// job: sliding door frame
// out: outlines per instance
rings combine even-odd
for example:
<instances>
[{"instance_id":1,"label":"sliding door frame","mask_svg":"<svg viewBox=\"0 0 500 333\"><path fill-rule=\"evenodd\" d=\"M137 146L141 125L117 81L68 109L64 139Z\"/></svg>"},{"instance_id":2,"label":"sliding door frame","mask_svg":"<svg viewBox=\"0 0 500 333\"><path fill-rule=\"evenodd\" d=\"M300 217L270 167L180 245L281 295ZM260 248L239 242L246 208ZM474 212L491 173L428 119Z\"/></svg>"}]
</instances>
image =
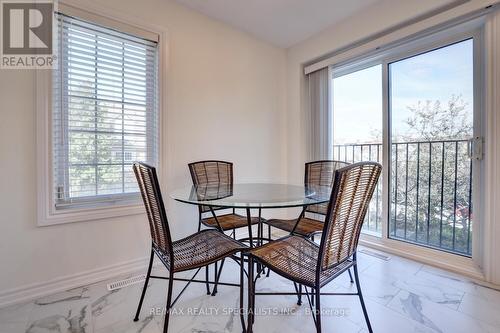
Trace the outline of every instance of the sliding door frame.
<instances>
[{"instance_id":1,"label":"sliding door frame","mask_svg":"<svg viewBox=\"0 0 500 333\"><path fill-rule=\"evenodd\" d=\"M479 266L482 258L480 242L483 229L482 200L479 189L484 182L482 175L483 164L478 161L473 161L473 186L472 201L474 209L474 214L472 238L472 257L467 257L434 248L390 238L389 233L391 182L391 106L391 99L389 64L409 58L463 41L472 39L474 52L473 59L474 76L473 93L474 103L473 107L474 117L474 136L484 137L484 125L482 121L484 117L484 55L482 51L484 47L484 17L440 32L404 43L389 50L354 59L337 65L332 65L330 70L332 74L331 79L368 68L377 65L382 65L382 103L383 123L382 150L383 154L382 193L382 236L378 237L368 234L362 234L361 243L384 251L393 253L462 273L478 280L485 279Z\"/></svg>"}]
</instances>

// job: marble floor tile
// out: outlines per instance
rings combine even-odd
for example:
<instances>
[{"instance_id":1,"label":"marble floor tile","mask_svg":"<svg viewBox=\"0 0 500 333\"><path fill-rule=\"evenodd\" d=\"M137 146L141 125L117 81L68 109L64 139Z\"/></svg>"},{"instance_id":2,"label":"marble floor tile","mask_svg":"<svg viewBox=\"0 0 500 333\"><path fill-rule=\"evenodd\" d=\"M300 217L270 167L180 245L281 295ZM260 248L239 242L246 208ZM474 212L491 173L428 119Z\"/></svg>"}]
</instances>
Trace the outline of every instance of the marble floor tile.
<instances>
[{"instance_id":1,"label":"marble floor tile","mask_svg":"<svg viewBox=\"0 0 500 333\"><path fill-rule=\"evenodd\" d=\"M434 281L418 276L418 274L424 266L420 264L400 257L387 254L391 259L387 261L379 260L379 262L361 273L361 280L366 291L365 293L367 297L371 297L383 304L387 304L401 289L408 291L423 297L431 301L448 306L456 310L461 302L464 292L449 286L441 281ZM348 286L344 283L344 287Z\"/></svg>"},{"instance_id":2,"label":"marble floor tile","mask_svg":"<svg viewBox=\"0 0 500 333\"><path fill-rule=\"evenodd\" d=\"M88 294L88 287L82 287L40 298L33 302L33 306L30 312L26 328L26 333L43 333L47 332L62 333L89 333L93 332L91 317L90 298Z\"/></svg>"},{"instance_id":3,"label":"marble floor tile","mask_svg":"<svg viewBox=\"0 0 500 333\"><path fill-rule=\"evenodd\" d=\"M371 322L375 332L392 333L404 333L465 332L469 333L500 332L500 292L477 285L464 277L392 255L388 261L361 253L358 257L361 285ZM137 272L42 298L29 302L0 309L0 333L162 333L168 281L153 279L149 284L139 321L133 322L143 283L108 292L107 283L145 273ZM176 304L170 320L170 332L241 332L239 309L239 288L219 286L216 297L206 295L205 284L191 284ZM257 314L254 328L256 332L315 332L314 324L305 295L302 306L297 305L297 297L293 295L281 296L257 296L256 303ZM323 296L321 302L323 311L322 324L323 332L368 332L358 296ZM259 291L294 291L293 284L272 271L269 277L262 276L256 284ZM355 288L346 272L324 287L323 291L336 292L354 292ZM239 283L239 265L227 259L220 280ZM154 275L167 276L166 270L160 265L153 268ZM174 282L173 298L184 287L184 282ZM204 279L205 274L203 269L198 275L198 279ZM190 277L194 272L185 272L181 277ZM209 273L212 279L214 272L213 264ZM245 285L245 306L247 298Z\"/></svg>"},{"instance_id":4,"label":"marble floor tile","mask_svg":"<svg viewBox=\"0 0 500 333\"><path fill-rule=\"evenodd\" d=\"M30 314L34 306L34 302L27 302L23 303L14 305L0 309L0 332L4 333L25 333Z\"/></svg>"},{"instance_id":5,"label":"marble floor tile","mask_svg":"<svg viewBox=\"0 0 500 333\"><path fill-rule=\"evenodd\" d=\"M23 323L25 326L29 318L29 316L32 311L34 306L34 302L25 302L13 305L0 309L0 325L10 323L18 323L16 324Z\"/></svg>"},{"instance_id":6,"label":"marble floor tile","mask_svg":"<svg viewBox=\"0 0 500 333\"><path fill-rule=\"evenodd\" d=\"M95 297L91 303L91 309L93 326L96 331L103 330L107 330L111 332L124 330L129 326L139 332L140 327L147 327L154 324L157 326L161 318L152 316L152 309L156 306L164 306L163 303L166 298L167 284L165 280L151 280L149 284L141 313L140 321L136 323L132 322L139 301L142 288L142 284L138 284L125 288L109 291L102 285L93 286L103 292L99 297L96 290Z\"/></svg>"},{"instance_id":7,"label":"marble floor tile","mask_svg":"<svg viewBox=\"0 0 500 333\"><path fill-rule=\"evenodd\" d=\"M0 332L4 333L22 333L26 332L26 327L27 323L26 322L20 323L21 322L16 323L8 322L0 322Z\"/></svg>"},{"instance_id":8,"label":"marble floor tile","mask_svg":"<svg viewBox=\"0 0 500 333\"><path fill-rule=\"evenodd\" d=\"M417 276L431 281L449 286L460 290L464 292L472 292L474 289L474 284L470 280L463 276L427 265L423 265L422 269L415 274Z\"/></svg>"},{"instance_id":9,"label":"marble floor tile","mask_svg":"<svg viewBox=\"0 0 500 333\"><path fill-rule=\"evenodd\" d=\"M415 276L407 277L400 280L397 280L392 283L394 286L420 296L436 303L445 305L456 310L459 306L465 293L464 292L449 286Z\"/></svg>"},{"instance_id":10,"label":"marble floor tile","mask_svg":"<svg viewBox=\"0 0 500 333\"><path fill-rule=\"evenodd\" d=\"M89 287L85 286L86 287L81 287L72 289L62 292L40 298L34 301L34 304L40 306L52 305L56 305L62 303L70 302L75 301L81 301L90 300Z\"/></svg>"},{"instance_id":11,"label":"marble floor tile","mask_svg":"<svg viewBox=\"0 0 500 333\"><path fill-rule=\"evenodd\" d=\"M51 304L43 305L35 305L27 324L26 333L46 333L50 332L59 333L91 333L93 330L90 313L90 304L86 301L69 301L55 305Z\"/></svg>"},{"instance_id":12,"label":"marble floor tile","mask_svg":"<svg viewBox=\"0 0 500 333\"><path fill-rule=\"evenodd\" d=\"M372 327L374 332L395 333L410 332L417 333L434 333L435 331L387 307L367 297L365 298L365 302ZM326 304L334 307L339 306L346 306L349 310L349 315L347 318L354 323L362 328L362 332L368 332L366 323L358 297L355 296L346 298L341 298L333 296L330 298L325 298ZM340 289L338 291L344 291L346 290Z\"/></svg>"},{"instance_id":13,"label":"marble floor tile","mask_svg":"<svg viewBox=\"0 0 500 333\"><path fill-rule=\"evenodd\" d=\"M417 322L437 332L469 333L472 332L499 332L499 328L482 321L477 320L472 317L451 309L446 306L432 302L415 294L403 290L389 303L388 307L405 315Z\"/></svg>"},{"instance_id":14,"label":"marble floor tile","mask_svg":"<svg viewBox=\"0 0 500 333\"><path fill-rule=\"evenodd\" d=\"M391 255L390 260L374 265L371 266L362 272L365 275L376 278L382 279L391 283L405 278L411 277L418 273L423 266L422 264L412 261L394 256Z\"/></svg>"},{"instance_id":15,"label":"marble floor tile","mask_svg":"<svg viewBox=\"0 0 500 333\"><path fill-rule=\"evenodd\" d=\"M423 268L415 275L437 283L444 284L469 294L478 296L495 303L500 304L500 291L489 287L482 286L477 283L472 281L465 277L458 274L446 271L435 267L424 265Z\"/></svg>"},{"instance_id":16,"label":"marble floor tile","mask_svg":"<svg viewBox=\"0 0 500 333\"><path fill-rule=\"evenodd\" d=\"M359 272L363 272L369 268L373 266L379 265L385 263L386 263L386 261L382 259L366 254L362 252L358 252L357 257L358 266L358 270ZM386 255L388 255L381 252L376 251L372 251L375 252L380 253Z\"/></svg>"},{"instance_id":17,"label":"marble floor tile","mask_svg":"<svg viewBox=\"0 0 500 333\"><path fill-rule=\"evenodd\" d=\"M459 307L459 311L466 314L471 316L481 321L483 321L492 325L498 326L500 331L500 303L491 302L485 298L479 296L466 293Z\"/></svg>"},{"instance_id":18,"label":"marble floor tile","mask_svg":"<svg viewBox=\"0 0 500 333\"><path fill-rule=\"evenodd\" d=\"M370 298L375 301L383 305L387 304L392 300L395 295L399 293L400 289L392 284L384 281L380 279L377 279L366 276L361 273L360 278L361 289L363 294L366 298ZM347 291L344 292L355 292L357 291L355 283L351 283L347 275L347 279L340 280L338 283Z\"/></svg>"}]
</instances>

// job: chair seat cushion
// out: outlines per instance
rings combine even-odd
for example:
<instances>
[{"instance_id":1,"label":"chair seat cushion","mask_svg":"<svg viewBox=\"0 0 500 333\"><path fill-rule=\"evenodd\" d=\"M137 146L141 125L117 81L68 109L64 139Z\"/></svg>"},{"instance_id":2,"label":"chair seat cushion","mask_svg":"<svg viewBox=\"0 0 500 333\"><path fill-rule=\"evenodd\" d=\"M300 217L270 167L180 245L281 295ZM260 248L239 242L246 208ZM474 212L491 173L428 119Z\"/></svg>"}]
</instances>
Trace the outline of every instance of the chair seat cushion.
<instances>
[{"instance_id":1,"label":"chair seat cushion","mask_svg":"<svg viewBox=\"0 0 500 333\"><path fill-rule=\"evenodd\" d=\"M310 238L313 234L322 232L324 224L323 222L311 218L303 217L300 221L295 231L296 234L302 235ZM297 220L270 219L266 221L267 224L277 228L283 230L290 232L292 231L295 225Z\"/></svg>"},{"instance_id":2,"label":"chair seat cushion","mask_svg":"<svg viewBox=\"0 0 500 333\"><path fill-rule=\"evenodd\" d=\"M268 243L260 247L250 250L249 253L262 263L278 274L294 281L310 287L315 287L316 269L318 260L319 246L313 242L300 236L288 236ZM353 261L350 259L344 261L336 266L320 273L320 286L324 285L353 265Z\"/></svg>"},{"instance_id":3,"label":"chair seat cushion","mask_svg":"<svg viewBox=\"0 0 500 333\"><path fill-rule=\"evenodd\" d=\"M217 220L218 220L221 227L224 231L243 227L248 226L247 217L236 214L227 214L223 215L217 216ZM218 227L217 222L213 216L211 217L203 218L202 223L207 226L216 228ZM258 224L258 217L251 217L251 224Z\"/></svg>"},{"instance_id":4,"label":"chair seat cushion","mask_svg":"<svg viewBox=\"0 0 500 333\"><path fill-rule=\"evenodd\" d=\"M216 230L205 230L173 242L174 264L173 271L176 272L193 269L205 266L219 260L243 250L248 249L245 245ZM168 258L164 258L169 262Z\"/></svg>"}]
</instances>

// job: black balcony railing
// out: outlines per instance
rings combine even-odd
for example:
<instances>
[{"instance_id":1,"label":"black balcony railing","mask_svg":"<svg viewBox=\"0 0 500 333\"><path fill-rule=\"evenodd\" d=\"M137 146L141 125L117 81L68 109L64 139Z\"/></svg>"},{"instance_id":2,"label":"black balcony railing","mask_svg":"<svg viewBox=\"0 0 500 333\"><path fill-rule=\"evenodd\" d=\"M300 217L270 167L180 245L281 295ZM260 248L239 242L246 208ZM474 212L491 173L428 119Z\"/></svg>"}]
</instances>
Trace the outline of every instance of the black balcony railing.
<instances>
[{"instance_id":1,"label":"black balcony railing","mask_svg":"<svg viewBox=\"0 0 500 333\"><path fill-rule=\"evenodd\" d=\"M389 237L468 256L471 256L471 240L473 215L472 210L472 161L468 155L468 140L445 140L443 141L421 141L392 143L391 150ZM334 145L334 159L348 162L371 161L382 162L382 143L359 143L357 144ZM363 228L365 232L382 233L382 180L380 180L371 203Z\"/></svg>"}]
</instances>

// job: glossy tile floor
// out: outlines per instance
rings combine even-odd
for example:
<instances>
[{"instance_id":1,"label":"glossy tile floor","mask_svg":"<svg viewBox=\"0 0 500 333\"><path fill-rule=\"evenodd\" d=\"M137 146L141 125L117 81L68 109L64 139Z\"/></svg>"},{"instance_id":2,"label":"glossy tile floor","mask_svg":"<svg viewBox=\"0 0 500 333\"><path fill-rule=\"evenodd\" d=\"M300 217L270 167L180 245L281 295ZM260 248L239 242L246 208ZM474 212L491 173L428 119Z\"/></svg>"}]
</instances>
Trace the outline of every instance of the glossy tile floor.
<instances>
[{"instance_id":1,"label":"glossy tile floor","mask_svg":"<svg viewBox=\"0 0 500 333\"><path fill-rule=\"evenodd\" d=\"M359 257L360 278L374 332L451 332L455 333L500 332L500 292L477 285L460 276L392 255L388 261L360 252ZM73 333L159 333L163 324L162 310L167 286L165 280L153 280L147 293L140 321L135 324L132 320L139 298L142 285L138 284L111 292L107 290L107 281L41 298L35 301L0 309L0 333L32 333L64 332ZM218 294L214 297L206 295L205 286L200 284L192 284L177 303L171 319L171 332L241 332L241 325L237 313L239 292L237 288L220 286ZM255 332L314 332L314 325L306 302L299 307L294 296L258 296ZM322 300L324 332L367 332L359 301L356 296L324 296ZM257 288L261 290L293 291L293 285L272 272L270 277L258 279ZM346 292L354 289L345 273L326 288L331 291ZM227 262L221 280L237 282L239 277L239 267L233 262ZM182 282L178 282L173 295L183 287ZM156 274L165 274L160 266L156 266ZM121 276L113 280L125 278Z\"/></svg>"}]
</instances>

